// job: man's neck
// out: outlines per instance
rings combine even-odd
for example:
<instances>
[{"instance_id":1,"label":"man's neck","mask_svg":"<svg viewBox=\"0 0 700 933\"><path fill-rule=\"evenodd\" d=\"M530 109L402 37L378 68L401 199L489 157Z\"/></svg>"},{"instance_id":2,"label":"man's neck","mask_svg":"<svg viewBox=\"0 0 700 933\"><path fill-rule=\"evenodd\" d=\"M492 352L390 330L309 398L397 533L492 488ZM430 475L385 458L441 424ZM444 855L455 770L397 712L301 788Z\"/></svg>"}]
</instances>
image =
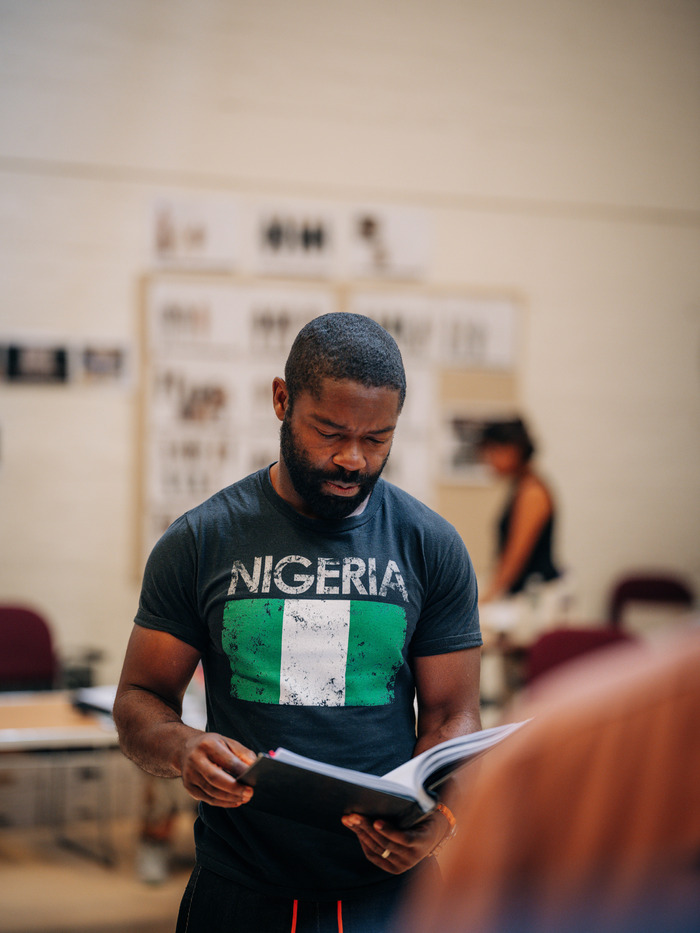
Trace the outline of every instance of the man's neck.
<instances>
[{"instance_id":1,"label":"man's neck","mask_svg":"<svg viewBox=\"0 0 700 933\"><path fill-rule=\"evenodd\" d=\"M358 506L348 517L355 517L361 515L365 510L369 502L371 497L371 492Z\"/></svg>"}]
</instances>

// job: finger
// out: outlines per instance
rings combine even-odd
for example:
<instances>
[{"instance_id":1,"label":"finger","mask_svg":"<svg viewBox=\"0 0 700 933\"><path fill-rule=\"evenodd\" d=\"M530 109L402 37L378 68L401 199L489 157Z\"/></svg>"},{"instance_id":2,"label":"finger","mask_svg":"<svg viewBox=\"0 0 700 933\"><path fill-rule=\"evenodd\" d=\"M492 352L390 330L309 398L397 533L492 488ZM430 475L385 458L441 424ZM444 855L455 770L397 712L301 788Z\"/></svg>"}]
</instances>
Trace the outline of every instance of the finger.
<instances>
[{"instance_id":1,"label":"finger","mask_svg":"<svg viewBox=\"0 0 700 933\"><path fill-rule=\"evenodd\" d=\"M403 856L399 853L392 850L390 846L385 846L381 851L377 851L376 846L369 850L363 847L367 859L387 873L396 874L403 872L408 867Z\"/></svg>"},{"instance_id":2,"label":"finger","mask_svg":"<svg viewBox=\"0 0 700 933\"><path fill-rule=\"evenodd\" d=\"M368 846L372 851L383 852L386 847L390 845L397 849L406 844L406 833L395 829L381 821L373 822L358 814L350 814L343 818L343 823L352 830L362 839L366 840Z\"/></svg>"},{"instance_id":3,"label":"finger","mask_svg":"<svg viewBox=\"0 0 700 933\"><path fill-rule=\"evenodd\" d=\"M386 839L394 845L400 847L410 846L416 834L410 830L401 830L381 820L377 820L372 823L372 831L378 835L377 838Z\"/></svg>"},{"instance_id":4,"label":"finger","mask_svg":"<svg viewBox=\"0 0 700 933\"><path fill-rule=\"evenodd\" d=\"M386 871L392 873L397 873L405 870L407 866L406 860L407 854L398 841L390 839L387 835L377 830L371 822L357 814L352 814L343 818L343 823L356 834L366 858L374 864ZM398 838L403 834L398 833Z\"/></svg>"},{"instance_id":5,"label":"finger","mask_svg":"<svg viewBox=\"0 0 700 933\"><path fill-rule=\"evenodd\" d=\"M236 785L233 791L225 792L206 784L195 780L185 785L189 794L196 799L212 805L230 808L238 807L248 802L253 797L253 789L242 785Z\"/></svg>"},{"instance_id":6,"label":"finger","mask_svg":"<svg viewBox=\"0 0 700 933\"><path fill-rule=\"evenodd\" d=\"M201 773L205 779L211 786L224 791L233 789L237 783L236 778L247 767L246 763L233 752L225 742L218 740L212 742L204 741L192 752L189 762L196 772ZM240 747L243 753L247 751L241 745Z\"/></svg>"},{"instance_id":7,"label":"finger","mask_svg":"<svg viewBox=\"0 0 700 933\"><path fill-rule=\"evenodd\" d=\"M228 747L229 751L233 754L234 758L233 763L237 769L235 773L239 773L252 765L256 760L256 755L252 750L231 739L224 737L224 741Z\"/></svg>"},{"instance_id":8,"label":"finger","mask_svg":"<svg viewBox=\"0 0 700 933\"><path fill-rule=\"evenodd\" d=\"M366 840L372 843L379 843L381 839L378 833L373 830L371 822L364 817L358 814L348 814L343 817L342 821L345 826L353 831L362 840ZM380 851L384 847L380 846Z\"/></svg>"},{"instance_id":9,"label":"finger","mask_svg":"<svg viewBox=\"0 0 700 933\"><path fill-rule=\"evenodd\" d=\"M393 856L404 856L411 848L409 839L406 834L396 830L389 830L385 828L380 828L383 824L371 824L364 833L364 836L374 852L381 855L388 850Z\"/></svg>"},{"instance_id":10,"label":"finger","mask_svg":"<svg viewBox=\"0 0 700 933\"><path fill-rule=\"evenodd\" d=\"M200 745L198 750L202 753L212 762L228 774L235 777L241 774L255 760L255 756L248 749L222 737L218 737L213 743L204 742Z\"/></svg>"},{"instance_id":11,"label":"finger","mask_svg":"<svg viewBox=\"0 0 700 933\"><path fill-rule=\"evenodd\" d=\"M194 790L206 797L208 802L209 798L215 799L219 805L226 804L237 805L248 800L252 794L252 789L236 781L234 777L206 757L195 755L187 764L183 772L182 778L188 790Z\"/></svg>"}]
</instances>

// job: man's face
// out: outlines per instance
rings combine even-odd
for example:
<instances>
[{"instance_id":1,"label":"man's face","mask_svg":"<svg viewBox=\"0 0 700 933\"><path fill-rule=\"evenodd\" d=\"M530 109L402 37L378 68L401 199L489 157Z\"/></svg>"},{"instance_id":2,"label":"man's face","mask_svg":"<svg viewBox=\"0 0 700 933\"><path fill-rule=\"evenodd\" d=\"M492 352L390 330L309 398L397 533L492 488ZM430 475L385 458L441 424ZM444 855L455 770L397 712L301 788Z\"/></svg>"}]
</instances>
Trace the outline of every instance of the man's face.
<instances>
[{"instance_id":1,"label":"man's face","mask_svg":"<svg viewBox=\"0 0 700 933\"><path fill-rule=\"evenodd\" d=\"M338 519L347 517L366 499L379 478L388 458L399 412L398 391L387 388L366 387L353 381L326 379L318 398L306 392L299 395L291 411L287 407L281 426L281 461L292 488L290 496L284 496L301 512L315 518Z\"/></svg>"}]
</instances>

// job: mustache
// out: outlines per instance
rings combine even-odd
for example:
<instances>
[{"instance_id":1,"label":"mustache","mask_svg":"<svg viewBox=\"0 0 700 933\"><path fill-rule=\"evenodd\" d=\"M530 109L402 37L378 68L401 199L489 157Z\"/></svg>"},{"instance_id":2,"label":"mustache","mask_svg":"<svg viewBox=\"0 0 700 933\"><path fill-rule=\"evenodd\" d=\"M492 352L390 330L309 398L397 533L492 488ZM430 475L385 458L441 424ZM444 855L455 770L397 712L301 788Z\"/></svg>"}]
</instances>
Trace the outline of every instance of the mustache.
<instances>
[{"instance_id":1,"label":"mustache","mask_svg":"<svg viewBox=\"0 0 700 933\"><path fill-rule=\"evenodd\" d=\"M347 471L342 468L338 468L332 471L320 470L317 471L318 475L329 481L339 481L351 484L361 484L371 478L371 474L364 473L359 470L353 471Z\"/></svg>"}]
</instances>

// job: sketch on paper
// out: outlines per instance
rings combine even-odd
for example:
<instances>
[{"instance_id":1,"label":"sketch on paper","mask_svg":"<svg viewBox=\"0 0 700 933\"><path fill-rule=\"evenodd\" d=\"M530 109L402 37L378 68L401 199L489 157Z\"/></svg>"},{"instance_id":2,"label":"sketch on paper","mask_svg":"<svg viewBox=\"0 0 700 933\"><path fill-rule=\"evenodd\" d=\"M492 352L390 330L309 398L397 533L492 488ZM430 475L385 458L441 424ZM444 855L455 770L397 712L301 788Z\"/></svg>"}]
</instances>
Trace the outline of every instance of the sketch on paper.
<instances>
[{"instance_id":1,"label":"sketch on paper","mask_svg":"<svg viewBox=\"0 0 700 933\"><path fill-rule=\"evenodd\" d=\"M337 223L335 211L327 205L310 202L279 201L259 204L254 206L251 227L251 263L253 272L261 275L285 277L329 278L337 271Z\"/></svg>"},{"instance_id":2,"label":"sketch on paper","mask_svg":"<svg viewBox=\"0 0 700 933\"><path fill-rule=\"evenodd\" d=\"M365 205L351 210L347 216L346 262L349 276L355 279L391 279L420 280L427 275L430 255L430 237L427 211L399 206Z\"/></svg>"},{"instance_id":3,"label":"sketch on paper","mask_svg":"<svg viewBox=\"0 0 700 933\"><path fill-rule=\"evenodd\" d=\"M160 196L152 203L151 254L156 267L229 271L239 264L239 237L240 219L238 205L232 198L212 197L185 198Z\"/></svg>"}]
</instances>

